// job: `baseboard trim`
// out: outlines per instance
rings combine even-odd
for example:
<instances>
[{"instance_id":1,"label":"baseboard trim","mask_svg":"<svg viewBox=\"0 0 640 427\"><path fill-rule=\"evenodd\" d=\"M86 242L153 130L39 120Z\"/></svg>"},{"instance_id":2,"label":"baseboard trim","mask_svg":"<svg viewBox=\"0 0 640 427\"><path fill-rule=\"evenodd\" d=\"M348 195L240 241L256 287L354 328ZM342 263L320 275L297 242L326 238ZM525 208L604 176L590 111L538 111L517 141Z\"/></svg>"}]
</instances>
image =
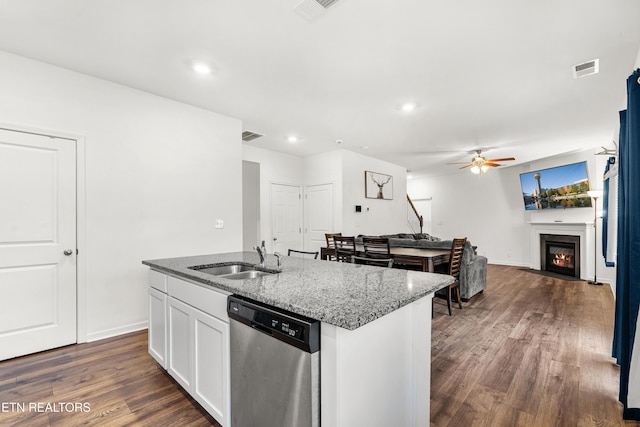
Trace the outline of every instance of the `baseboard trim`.
<instances>
[{"instance_id":1,"label":"baseboard trim","mask_svg":"<svg viewBox=\"0 0 640 427\"><path fill-rule=\"evenodd\" d=\"M104 339L137 331L149 328L148 327L148 321L142 321L144 322L135 323L115 328L95 332L87 333L87 342L91 342Z\"/></svg>"},{"instance_id":2,"label":"baseboard trim","mask_svg":"<svg viewBox=\"0 0 640 427\"><path fill-rule=\"evenodd\" d=\"M529 263L522 263L510 261L491 260L488 264L492 264L509 266L522 267L530 267Z\"/></svg>"}]
</instances>

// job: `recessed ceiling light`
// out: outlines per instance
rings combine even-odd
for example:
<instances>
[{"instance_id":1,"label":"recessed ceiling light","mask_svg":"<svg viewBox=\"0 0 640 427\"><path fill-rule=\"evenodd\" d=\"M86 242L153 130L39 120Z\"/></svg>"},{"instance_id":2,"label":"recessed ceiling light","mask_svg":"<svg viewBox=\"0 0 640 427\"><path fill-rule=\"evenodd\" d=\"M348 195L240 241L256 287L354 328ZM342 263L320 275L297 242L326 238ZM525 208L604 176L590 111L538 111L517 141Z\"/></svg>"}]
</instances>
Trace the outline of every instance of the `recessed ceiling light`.
<instances>
[{"instance_id":1,"label":"recessed ceiling light","mask_svg":"<svg viewBox=\"0 0 640 427\"><path fill-rule=\"evenodd\" d=\"M287 142L294 143L298 142L298 138L299 137L291 135L293 136L289 136L287 140L289 141Z\"/></svg>"},{"instance_id":2,"label":"recessed ceiling light","mask_svg":"<svg viewBox=\"0 0 640 427\"><path fill-rule=\"evenodd\" d=\"M208 74L212 74L213 70L211 66L210 65L203 62L194 62L192 66L193 70L199 74L203 74L204 75Z\"/></svg>"},{"instance_id":3,"label":"recessed ceiling light","mask_svg":"<svg viewBox=\"0 0 640 427\"><path fill-rule=\"evenodd\" d=\"M412 102L408 102L403 104L400 106L401 111L406 112L413 112L417 107L418 106L414 103Z\"/></svg>"}]
</instances>

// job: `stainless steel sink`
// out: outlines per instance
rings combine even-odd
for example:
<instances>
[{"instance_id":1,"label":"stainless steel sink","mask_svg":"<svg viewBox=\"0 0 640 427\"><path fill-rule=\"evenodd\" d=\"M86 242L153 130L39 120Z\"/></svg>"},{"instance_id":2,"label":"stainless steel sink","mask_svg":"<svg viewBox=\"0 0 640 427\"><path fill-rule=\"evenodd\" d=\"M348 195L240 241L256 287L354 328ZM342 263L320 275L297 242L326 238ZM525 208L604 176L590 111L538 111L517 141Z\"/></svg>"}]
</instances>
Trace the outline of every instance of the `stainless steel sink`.
<instances>
[{"instance_id":1,"label":"stainless steel sink","mask_svg":"<svg viewBox=\"0 0 640 427\"><path fill-rule=\"evenodd\" d=\"M226 263L202 265L189 267L189 269L227 279L236 280L253 279L267 275L279 273L279 271L267 269L253 264L239 262L237 263Z\"/></svg>"},{"instance_id":2,"label":"stainless steel sink","mask_svg":"<svg viewBox=\"0 0 640 427\"><path fill-rule=\"evenodd\" d=\"M248 264L232 264L228 265L224 265L208 267L206 266L198 266L190 267L190 269L196 270L200 272L209 274L217 276L224 275L233 274L242 272L255 270L257 268L255 266Z\"/></svg>"},{"instance_id":3,"label":"stainless steel sink","mask_svg":"<svg viewBox=\"0 0 640 427\"><path fill-rule=\"evenodd\" d=\"M237 273L220 276L224 278L234 280L253 279L267 275L273 274L275 273L270 272L255 270L248 270L250 271L245 271Z\"/></svg>"}]
</instances>

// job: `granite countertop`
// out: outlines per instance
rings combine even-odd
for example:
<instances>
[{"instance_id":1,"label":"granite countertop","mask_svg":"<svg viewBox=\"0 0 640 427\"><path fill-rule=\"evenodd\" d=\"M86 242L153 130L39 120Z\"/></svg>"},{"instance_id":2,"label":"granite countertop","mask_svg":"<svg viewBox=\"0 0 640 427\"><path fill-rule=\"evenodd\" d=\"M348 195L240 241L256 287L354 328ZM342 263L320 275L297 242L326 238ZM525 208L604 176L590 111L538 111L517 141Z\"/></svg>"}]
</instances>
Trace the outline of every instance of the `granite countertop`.
<instances>
[{"instance_id":1,"label":"granite countertop","mask_svg":"<svg viewBox=\"0 0 640 427\"><path fill-rule=\"evenodd\" d=\"M143 264L160 271L193 280L204 286L209 286L223 290L350 330L355 329L442 288L453 282L452 276L399 269L389 269L369 266L284 256L280 269L276 265L276 259L271 253L267 257L267 268L281 270L281 273L245 280L231 280L190 269L188 267L210 264L240 262L259 264L257 252L236 252L142 261Z\"/></svg>"}]
</instances>

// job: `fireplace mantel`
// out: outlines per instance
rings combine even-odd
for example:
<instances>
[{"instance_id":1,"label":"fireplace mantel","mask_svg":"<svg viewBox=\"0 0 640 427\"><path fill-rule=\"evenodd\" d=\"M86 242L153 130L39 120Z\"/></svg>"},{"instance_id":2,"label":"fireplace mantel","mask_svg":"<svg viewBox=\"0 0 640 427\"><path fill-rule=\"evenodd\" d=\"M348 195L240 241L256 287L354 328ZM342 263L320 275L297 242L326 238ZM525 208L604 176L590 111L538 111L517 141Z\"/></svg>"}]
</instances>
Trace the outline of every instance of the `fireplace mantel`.
<instances>
[{"instance_id":1,"label":"fireplace mantel","mask_svg":"<svg viewBox=\"0 0 640 427\"><path fill-rule=\"evenodd\" d=\"M580 277L583 281L593 277L593 268L594 250L593 246L594 238L593 222L543 222L533 221L528 223L531 227L530 238L530 268L537 270L541 269L540 248L540 234L550 234L580 236L580 257L582 261L580 268Z\"/></svg>"}]
</instances>

